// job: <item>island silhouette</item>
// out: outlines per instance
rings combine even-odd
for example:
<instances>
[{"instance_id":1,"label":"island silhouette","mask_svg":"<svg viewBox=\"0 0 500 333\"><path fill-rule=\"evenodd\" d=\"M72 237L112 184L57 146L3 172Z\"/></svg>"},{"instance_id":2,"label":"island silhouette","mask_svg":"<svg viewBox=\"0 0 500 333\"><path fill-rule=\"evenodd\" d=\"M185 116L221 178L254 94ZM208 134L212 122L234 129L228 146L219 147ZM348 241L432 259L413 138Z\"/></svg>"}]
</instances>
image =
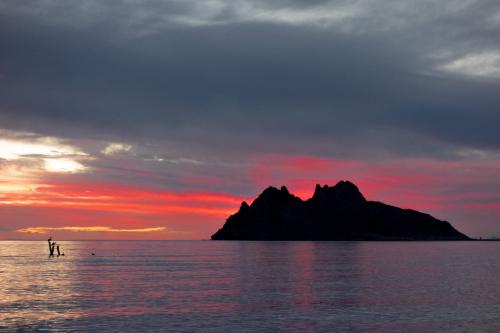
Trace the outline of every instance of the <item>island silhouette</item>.
<instances>
[{"instance_id":1,"label":"island silhouette","mask_svg":"<svg viewBox=\"0 0 500 333\"><path fill-rule=\"evenodd\" d=\"M386 240L390 241L401 240L471 240L468 236L456 230L449 222L439 220L427 214L410 209L403 209L378 202L366 200L356 185L348 181L341 181L334 186L324 186L316 185L314 195L309 199L304 201L290 193L284 185L280 190L274 187L268 187L249 205L244 201L236 214L230 216L222 227L210 238L214 240L355 240L378 241Z\"/></svg>"}]
</instances>

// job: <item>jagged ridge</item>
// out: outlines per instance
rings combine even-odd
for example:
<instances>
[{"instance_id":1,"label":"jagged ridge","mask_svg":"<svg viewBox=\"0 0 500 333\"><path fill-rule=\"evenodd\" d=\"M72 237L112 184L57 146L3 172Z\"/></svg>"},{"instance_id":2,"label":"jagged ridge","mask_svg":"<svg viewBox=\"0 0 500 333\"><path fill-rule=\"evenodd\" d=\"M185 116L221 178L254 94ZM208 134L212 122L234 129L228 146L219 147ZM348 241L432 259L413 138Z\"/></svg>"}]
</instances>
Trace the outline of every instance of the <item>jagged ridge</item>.
<instances>
[{"instance_id":1,"label":"jagged ridge","mask_svg":"<svg viewBox=\"0 0 500 333\"><path fill-rule=\"evenodd\" d=\"M237 213L229 217L223 227L212 236L212 240L468 240L469 238L452 227L450 223L436 219L430 215L409 209L403 209L378 202L367 201L360 192L356 185L348 181L341 181L332 187L316 185L314 195L309 199L304 201L290 193L284 186L279 189L269 186L250 206L244 201Z\"/></svg>"}]
</instances>

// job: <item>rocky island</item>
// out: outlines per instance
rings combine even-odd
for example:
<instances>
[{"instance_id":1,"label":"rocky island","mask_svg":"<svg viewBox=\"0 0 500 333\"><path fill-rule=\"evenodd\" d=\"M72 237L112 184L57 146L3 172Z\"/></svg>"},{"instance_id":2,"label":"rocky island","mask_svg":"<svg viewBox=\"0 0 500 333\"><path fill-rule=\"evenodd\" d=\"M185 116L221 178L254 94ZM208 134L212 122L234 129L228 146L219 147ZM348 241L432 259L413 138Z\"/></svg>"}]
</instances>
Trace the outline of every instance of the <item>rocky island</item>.
<instances>
[{"instance_id":1,"label":"rocky island","mask_svg":"<svg viewBox=\"0 0 500 333\"><path fill-rule=\"evenodd\" d=\"M211 236L212 240L367 240L371 241L390 240L470 240L467 236L456 230L450 223L436 219L430 215L409 209L403 209L378 202L366 200L355 185L348 181L342 181L331 187L317 185L313 197L305 201L289 193L286 187L277 188L269 187L250 205L243 201L237 213L229 217L223 227Z\"/></svg>"}]
</instances>

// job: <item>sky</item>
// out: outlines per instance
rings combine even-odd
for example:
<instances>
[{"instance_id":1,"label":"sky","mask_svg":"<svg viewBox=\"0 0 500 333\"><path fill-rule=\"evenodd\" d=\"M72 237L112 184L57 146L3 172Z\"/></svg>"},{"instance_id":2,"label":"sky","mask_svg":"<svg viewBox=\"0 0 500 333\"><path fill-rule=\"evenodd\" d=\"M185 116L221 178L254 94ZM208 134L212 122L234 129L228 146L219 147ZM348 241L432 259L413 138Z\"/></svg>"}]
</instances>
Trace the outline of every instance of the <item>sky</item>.
<instances>
[{"instance_id":1,"label":"sky","mask_svg":"<svg viewBox=\"0 0 500 333\"><path fill-rule=\"evenodd\" d=\"M208 239L245 200L250 202L268 186L283 186L304 200L312 195L316 183L333 185L342 179L356 183L367 199L429 213L473 237L500 236L500 3L496 0L356 0L352 1L292 0L142 0L84 1L70 0L0 0L0 239L45 239L50 235L58 239Z\"/></svg>"}]
</instances>

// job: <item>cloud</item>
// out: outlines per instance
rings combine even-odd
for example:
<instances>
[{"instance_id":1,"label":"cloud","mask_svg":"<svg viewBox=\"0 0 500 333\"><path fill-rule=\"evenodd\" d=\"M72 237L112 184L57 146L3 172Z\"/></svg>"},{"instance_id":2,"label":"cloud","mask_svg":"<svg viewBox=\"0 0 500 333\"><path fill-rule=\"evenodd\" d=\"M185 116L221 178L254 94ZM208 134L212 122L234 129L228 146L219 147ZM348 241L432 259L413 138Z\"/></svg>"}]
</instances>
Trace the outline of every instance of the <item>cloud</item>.
<instances>
[{"instance_id":1,"label":"cloud","mask_svg":"<svg viewBox=\"0 0 500 333\"><path fill-rule=\"evenodd\" d=\"M89 169L77 161L70 159L66 159L68 158L63 159L57 158L59 159L45 159L45 169L50 172L74 173L83 172Z\"/></svg>"},{"instance_id":2,"label":"cloud","mask_svg":"<svg viewBox=\"0 0 500 333\"><path fill-rule=\"evenodd\" d=\"M148 160L159 162L164 162L174 164L186 164L197 165L197 166L206 164L202 161L200 161L195 159L182 157L175 158L161 157L156 155L151 158L145 159Z\"/></svg>"},{"instance_id":3,"label":"cloud","mask_svg":"<svg viewBox=\"0 0 500 333\"><path fill-rule=\"evenodd\" d=\"M71 145L65 144L58 138L38 135L34 133L18 132L0 129L0 159L5 160L0 167L4 173L1 177L7 177L14 174L27 176L30 174L39 174L43 172L66 173L76 173L88 171L89 168L83 165L80 161L92 159L88 154L83 152L77 147ZM9 168L9 166L14 166L14 168Z\"/></svg>"},{"instance_id":4,"label":"cloud","mask_svg":"<svg viewBox=\"0 0 500 333\"><path fill-rule=\"evenodd\" d=\"M479 77L498 79L500 78L500 51L496 52L491 51L477 54L471 54L452 61L442 66L441 68L446 71L453 73Z\"/></svg>"},{"instance_id":5,"label":"cloud","mask_svg":"<svg viewBox=\"0 0 500 333\"><path fill-rule=\"evenodd\" d=\"M61 143L57 138L38 136L33 133L15 132L3 129L0 129L0 158L8 160L14 160L27 157L44 157L48 158L70 156L87 156L76 147L75 147Z\"/></svg>"},{"instance_id":6,"label":"cloud","mask_svg":"<svg viewBox=\"0 0 500 333\"><path fill-rule=\"evenodd\" d=\"M500 115L496 112L498 83L478 83L467 75L458 79L442 67L468 54L481 54L495 45L499 27L484 24L499 5L494 2L456 1L444 2L372 1L339 2L331 1L252 1L240 6L229 1L203 2L117 2L84 6L76 2L50 2L29 6L21 4L4 5L1 38L9 42L9 52L0 56L4 66L0 83L0 121L10 128L26 127L35 132L74 138L99 138L109 142L168 142L177 146L179 156L190 156L189 149L198 149L208 155L225 155L227 150L243 156L256 151L295 150L299 147L325 156L345 144L345 151L362 154L383 151L399 154L440 156L442 152L455 146L483 149L499 148L500 137L494 125L500 120ZM317 15L335 16L339 12L349 13L337 23L316 27ZM203 21L208 14L211 23L202 27L179 23L184 17ZM447 59L431 59L427 56L443 50L450 51ZM152 30L135 38L128 30ZM59 23L61 10L73 19ZM452 127L442 123L451 117L455 120ZM30 54L47 54L35 59ZM205 156L197 156L196 160L206 160ZM80 59L77 66L72 59Z\"/></svg>"},{"instance_id":7,"label":"cloud","mask_svg":"<svg viewBox=\"0 0 500 333\"><path fill-rule=\"evenodd\" d=\"M167 28L192 27L205 27L217 25L230 25L246 22L261 22L279 24L323 26L334 26L368 27L379 29L410 26L416 22L428 21L448 15L456 15L467 10L471 11L478 6L475 0L450 0L443 2L423 0L416 3L410 0L392 1L388 0L340 1L318 0L311 1L293 0L215 0L211 1L195 0L187 0L180 2L175 0L163 1L150 0L135 2L125 0L110 2L91 0L83 2L72 0L35 3L13 2L0 4L0 9L11 16L35 18L47 24L82 29L97 25L105 24L117 31L133 36L141 36L156 33ZM490 1L483 1L483 5L487 5Z\"/></svg>"},{"instance_id":8,"label":"cloud","mask_svg":"<svg viewBox=\"0 0 500 333\"><path fill-rule=\"evenodd\" d=\"M119 143L110 143L100 152L104 154L105 155L114 155L118 153L127 152L129 152L132 148L132 146L127 144Z\"/></svg>"},{"instance_id":9,"label":"cloud","mask_svg":"<svg viewBox=\"0 0 500 333\"><path fill-rule=\"evenodd\" d=\"M24 233L41 234L45 234L51 231L60 231L83 232L101 232L124 233L139 233L160 232L167 231L167 227L153 227L149 228L127 229L122 229L104 226L91 226L87 227L83 226L66 226L64 227L33 227L23 228L16 231L19 232Z\"/></svg>"},{"instance_id":10,"label":"cloud","mask_svg":"<svg viewBox=\"0 0 500 333\"><path fill-rule=\"evenodd\" d=\"M232 213L235 208L246 198L229 194L206 192L179 192L166 189L157 189L149 187L136 187L122 183L91 183L87 181L82 183L65 183L27 184L23 186L18 185L15 187L9 186L2 188L5 192L0 191L0 206L37 207L53 207L105 212L111 212L125 214L174 216L179 215L202 216L208 217L215 216L222 218Z\"/></svg>"}]
</instances>

